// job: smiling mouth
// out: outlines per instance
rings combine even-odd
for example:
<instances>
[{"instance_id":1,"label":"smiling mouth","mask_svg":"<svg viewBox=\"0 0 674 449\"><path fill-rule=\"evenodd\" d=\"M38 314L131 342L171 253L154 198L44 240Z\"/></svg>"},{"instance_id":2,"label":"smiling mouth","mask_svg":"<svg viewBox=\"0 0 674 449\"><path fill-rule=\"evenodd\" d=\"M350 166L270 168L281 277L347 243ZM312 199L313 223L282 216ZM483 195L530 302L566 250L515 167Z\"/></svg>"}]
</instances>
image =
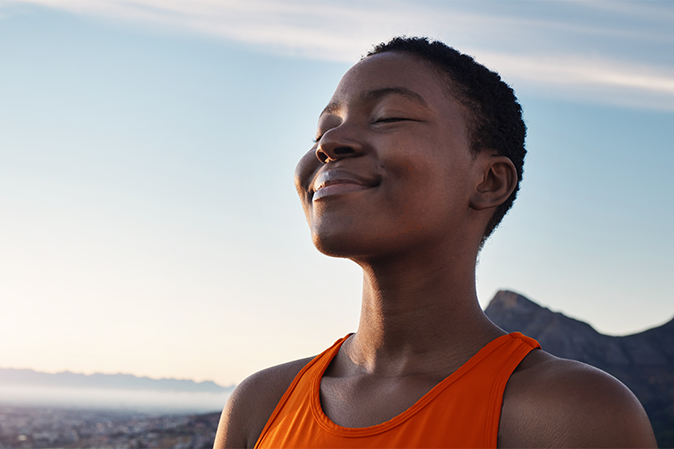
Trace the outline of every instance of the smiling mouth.
<instances>
[{"instance_id":1,"label":"smiling mouth","mask_svg":"<svg viewBox=\"0 0 674 449\"><path fill-rule=\"evenodd\" d=\"M313 183L313 192L312 201L332 196L342 195L354 192L366 190L375 187L379 185L379 179L365 178L349 172L339 169L334 169L319 173Z\"/></svg>"}]
</instances>

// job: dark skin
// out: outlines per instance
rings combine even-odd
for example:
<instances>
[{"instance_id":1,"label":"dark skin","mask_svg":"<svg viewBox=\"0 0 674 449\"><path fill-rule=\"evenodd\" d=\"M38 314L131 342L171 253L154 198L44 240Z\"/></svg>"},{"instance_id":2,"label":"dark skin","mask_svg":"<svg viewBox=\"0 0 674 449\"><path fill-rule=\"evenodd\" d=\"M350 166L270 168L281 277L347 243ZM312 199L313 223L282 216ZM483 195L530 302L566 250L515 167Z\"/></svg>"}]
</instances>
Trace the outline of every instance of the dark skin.
<instances>
[{"instance_id":1,"label":"dark skin","mask_svg":"<svg viewBox=\"0 0 674 449\"><path fill-rule=\"evenodd\" d=\"M382 423L403 412L495 338L506 334L486 317L478 304L475 286L475 267L483 233L494 209L508 198L518 181L512 161L487 150L472 154L467 124L469 113L450 93L440 75L428 63L410 54L390 52L366 58L347 72L319 120L317 142L297 165L296 184L316 247L327 255L350 258L363 268L362 308L358 331L343 344L321 381L321 405L327 417L344 427L365 427ZM505 391L498 437L498 447L657 447L648 418L633 394L612 376L578 362L560 359L538 349L530 353L511 376ZM270 368L250 376L236 388L222 414L215 447L253 447L274 408L298 372L311 357Z\"/></svg>"}]
</instances>

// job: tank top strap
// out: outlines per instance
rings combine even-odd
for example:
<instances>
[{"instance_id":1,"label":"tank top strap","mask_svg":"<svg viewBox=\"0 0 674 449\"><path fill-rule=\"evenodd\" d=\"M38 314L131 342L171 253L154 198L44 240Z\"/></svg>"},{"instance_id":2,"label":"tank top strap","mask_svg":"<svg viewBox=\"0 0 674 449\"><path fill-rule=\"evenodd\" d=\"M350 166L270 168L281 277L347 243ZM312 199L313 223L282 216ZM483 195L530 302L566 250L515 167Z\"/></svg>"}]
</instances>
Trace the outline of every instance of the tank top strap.
<instances>
[{"instance_id":1,"label":"tank top strap","mask_svg":"<svg viewBox=\"0 0 674 449\"><path fill-rule=\"evenodd\" d=\"M487 420L485 428L485 436L486 442L489 447L497 447L498 432L504 392L508 381L516 368L531 350L541 348L540 344L534 339L526 336L518 332L513 332L508 335L512 340L507 351L502 351L501 356L501 366L492 387L491 396L489 400L489 406L487 414Z\"/></svg>"},{"instance_id":2,"label":"tank top strap","mask_svg":"<svg viewBox=\"0 0 674 449\"><path fill-rule=\"evenodd\" d=\"M325 448L392 447L496 447L503 395L507 383L512 373L531 350L541 347L536 341L519 333L511 333L497 338L489 343L457 370L439 383L407 410L388 421L374 426L358 428L348 428L337 425L323 413L320 403L320 381L323 374L349 335L341 339L306 365L297 375L273 412L257 442L256 447L321 447Z\"/></svg>"},{"instance_id":3,"label":"tank top strap","mask_svg":"<svg viewBox=\"0 0 674 449\"><path fill-rule=\"evenodd\" d=\"M259 447L270 427L276 419L301 380L309 370L314 370L323 373L329 364L336 355L342 345L353 333L349 333L344 337L339 339L331 346L315 357L299 371L275 408L262 431L255 445L256 448Z\"/></svg>"}]
</instances>

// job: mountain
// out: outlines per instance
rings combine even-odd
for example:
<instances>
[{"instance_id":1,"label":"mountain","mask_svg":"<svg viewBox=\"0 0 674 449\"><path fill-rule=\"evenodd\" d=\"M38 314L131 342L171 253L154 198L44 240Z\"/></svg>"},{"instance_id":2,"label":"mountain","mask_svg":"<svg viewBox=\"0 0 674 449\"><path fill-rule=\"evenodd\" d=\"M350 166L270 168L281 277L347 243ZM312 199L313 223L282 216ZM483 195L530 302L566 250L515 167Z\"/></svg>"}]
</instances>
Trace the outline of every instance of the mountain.
<instances>
[{"instance_id":1,"label":"mountain","mask_svg":"<svg viewBox=\"0 0 674 449\"><path fill-rule=\"evenodd\" d=\"M24 386L28 387L37 386L43 387L90 388L118 390L138 390L161 391L222 393L231 391L234 386L224 387L211 381L195 382L191 380L173 379L153 379L146 377L139 377L128 374L103 374L97 373L89 375L67 372L69 371L53 374L39 372L29 369L22 369L0 368L0 385L9 386Z\"/></svg>"},{"instance_id":2,"label":"mountain","mask_svg":"<svg viewBox=\"0 0 674 449\"><path fill-rule=\"evenodd\" d=\"M588 324L547 309L512 291L498 291L484 312L499 327L509 332L518 331L537 340L545 351L559 357L577 360L599 368L617 378L630 388L639 399L650 417L660 447L674 447L674 319L663 325L635 334L617 337L600 334Z\"/></svg>"}]
</instances>

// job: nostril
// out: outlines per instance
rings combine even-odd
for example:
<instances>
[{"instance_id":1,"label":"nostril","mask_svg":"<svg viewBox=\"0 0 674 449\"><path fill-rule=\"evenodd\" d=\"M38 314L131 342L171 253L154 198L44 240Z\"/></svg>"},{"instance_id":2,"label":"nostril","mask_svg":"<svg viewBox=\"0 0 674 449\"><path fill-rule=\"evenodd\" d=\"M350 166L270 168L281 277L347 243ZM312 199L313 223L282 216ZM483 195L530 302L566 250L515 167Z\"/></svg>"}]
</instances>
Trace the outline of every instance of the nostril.
<instances>
[{"instance_id":1,"label":"nostril","mask_svg":"<svg viewBox=\"0 0 674 449\"><path fill-rule=\"evenodd\" d=\"M316 156L321 163L327 163L331 161L336 161L343 158L352 156L357 154L357 151L353 148L348 146L336 147L320 145L316 150Z\"/></svg>"},{"instance_id":2,"label":"nostril","mask_svg":"<svg viewBox=\"0 0 674 449\"><path fill-rule=\"evenodd\" d=\"M328 156L325 152L321 151L317 151L316 154L316 156L321 163L326 163L329 157Z\"/></svg>"},{"instance_id":3,"label":"nostril","mask_svg":"<svg viewBox=\"0 0 674 449\"><path fill-rule=\"evenodd\" d=\"M355 153L354 149L353 149L349 147L338 147L333 150L333 151L335 154L336 155L347 155Z\"/></svg>"}]
</instances>

